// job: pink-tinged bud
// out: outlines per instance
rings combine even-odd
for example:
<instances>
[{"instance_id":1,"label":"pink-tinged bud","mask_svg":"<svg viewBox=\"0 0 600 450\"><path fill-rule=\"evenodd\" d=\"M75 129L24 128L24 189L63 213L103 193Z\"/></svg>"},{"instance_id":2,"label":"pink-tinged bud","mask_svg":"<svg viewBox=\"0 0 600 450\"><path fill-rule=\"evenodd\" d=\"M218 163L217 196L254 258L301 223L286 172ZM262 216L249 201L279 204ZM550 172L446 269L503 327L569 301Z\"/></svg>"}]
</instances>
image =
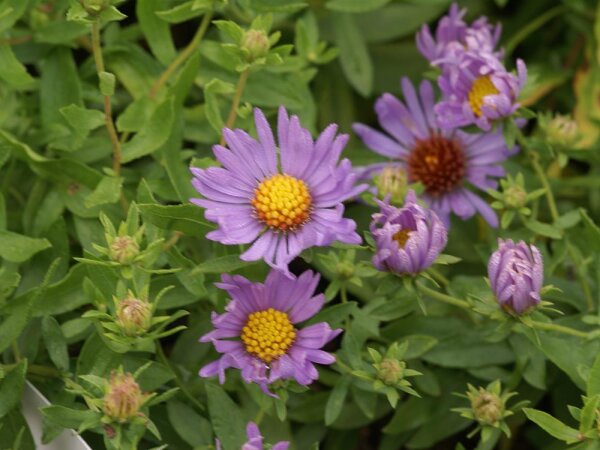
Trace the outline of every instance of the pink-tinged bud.
<instances>
[{"instance_id":1,"label":"pink-tinged bud","mask_svg":"<svg viewBox=\"0 0 600 450\"><path fill-rule=\"evenodd\" d=\"M475 419L481 423L490 425L494 425L498 420L502 419L504 412L504 405L502 399L496 394L488 391L480 387L479 390L476 394L469 393L469 397L471 402L471 406Z\"/></svg>"},{"instance_id":2,"label":"pink-tinged bud","mask_svg":"<svg viewBox=\"0 0 600 450\"><path fill-rule=\"evenodd\" d=\"M412 190L407 193L403 208L397 208L386 202L377 201L381 209L379 213L374 214L370 229L376 244L376 253L373 259L373 264L378 270L393 272L399 274L416 274L430 267L447 243L447 230L443 223L434 211L420 206L416 201L416 194Z\"/></svg>"},{"instance_id":3,"label":"pink-tinged bud","mask_svg":"<svg viewBox=\"0 0 600 450\"><path fill-rule=\"evenodd\" d=\"M125 423L138 416L140 409L147 398L147 395L143 394L138 384L130 373L124 373L112 371L109 382L104 395L102 408L105 415L113 421L121 423Z\"/></svg>"},{"instance_id":4,"label":"pink-tinged bud","mask_svg":"<svg viewBox=\"0 0 600 450\"><path fill-rule=\"evenodd\" d=\"M266 33L261 30L249 29L251 30L246 31L241 42L241 48L246 50L248 53L248 58L251 62L267 55L270 47L269 39Z\"/></svg>"},{"instance_id":5,"label":"pink-tinged bud","mask_svg":"<svg viewBox=\"0 0 600 450\"><path fill-rule=\"evenodd\" d=\"M539 251L534 245L527 245L523 240L516 244L511 240L498 239L498 248L491 256L488 263L488 276L492 290L499 304L504 308L516 313L521 314L527 310L539 304L541 300L540 296L543 280L543 261Z\"/></svg>"},{"instance_id":6,"label":"pink-tinged bud","mask_svg":"<svg viewBox=\"0 0 600 450\"><path fill-rule=\"evenodd\" d=\"M127 236L117 236L110 245L110 251L109 255L112 260L121 264L131 264L138 255L139 253L139 245L133 237Z\"/></svg>"},{"instance_id":7,"label":"pink-tinged bud","mask_svg":"<svg viewBox=\"0 0 600 450\"><path fill-rule=\"evenodd\" d=\"M150 303L144 300L130 297L118 302L116 322L121 328L125 335L133 337L141 335L150 328L152 319L152 309Z\"/></svg>"}]
</instances>

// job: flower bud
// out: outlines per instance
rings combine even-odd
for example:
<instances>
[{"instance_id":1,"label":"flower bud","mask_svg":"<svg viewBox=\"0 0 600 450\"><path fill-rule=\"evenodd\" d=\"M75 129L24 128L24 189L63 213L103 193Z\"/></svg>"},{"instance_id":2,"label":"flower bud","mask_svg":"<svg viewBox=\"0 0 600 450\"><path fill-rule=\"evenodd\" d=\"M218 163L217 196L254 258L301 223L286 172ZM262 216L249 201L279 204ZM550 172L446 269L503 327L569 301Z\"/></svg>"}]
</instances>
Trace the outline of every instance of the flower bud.
<instances>
[{"instance_id":1,"label":"flower bud","mask_svg":"<svg viewBox=\"0 0 600 450\"><path fill-rule=\"evenodd\" d=\"M138 384L135 380L132 374L113 371L110 376L110 380L104 394L102 407L103 413L113 421L125 423L139 415L140 409L148 395L143 394Z\"/></svg>"},{"instance_id":2,"label":"flower bud","mask_svg":"<svg viewBox=\"0 0 600 450\"><path fill-rule=\"evenodd\" d=\"M97 12L98 12L104 9L110 5L110 0L84 0L83 4L85 9L90 11Z\"/></svg>"},{"instance_id":3,"label":"flower bud","mask_svg":"<svg viewBox=\"0 0 600 450\"><path fill-rule=\"evenodd\" d=\"M469 398L471 402L471 406L475 419L481 423L490 425L494 425L498 420L502 419L504 412L504 405L502 399L496 394L488 391L480 387L478 393L469 393Z\"/></svg>"},{"instance_id":4,"label":"flower bud","mask_svg":"<svg viewBox=\"0 0 600 450\"><path fill-rule=\"evenodd\" d=\"M404 374L404 370L406 365L403 361L398 361L397 359L389 358L385 358L377 365L378 372L377 377L387 385L394 385L403 378Z\"/></svg>"},{"instance_id":5,"label":"flower bud","mask_svg":"<svg viewBox=\"0 0 600 450\"><path fill-rule=\"evenodd\" d=\"M261 30L251 29L246 31L241 41L241 48L248 52L248 60L253 61L267 55L270 47L269 39L266 33Z\"/></svg>"},{"instance_id":6,"label":"flower bud","mask_svg":"<svg viewBox=\"0 0 600 450\"><path fill-rule=\"evenodd\" d=\"M131 297L125 299L118 302L116 322L121 328L124 334L132 337L141 335L151 327L152 311L150 303L146 301Z\"/></svg>"},{"instance_id":7,"label":"flower bud","mask_svg":"<svg viewBox=\"0 0 600 450\"><path fill-rule=\"evenodd\" d=\"M406 171L401 167L388 165L382 169L379 175L375 177L375 184L380 195L384 197L388 195L390 196L390 202L393 204L402 204L407 191L408 179Z\"/></svg>"},{"instance_id":8,"label":"flower bud","mask_svg":"<svg viewBox=\"0 0 600 450\"><path fill-rule=\"evenodd\" d=\"M527 193L524 188L518 185L511 185L505 189L504 194L504 202L507 207L514 209L519 209L524 207L527 203Z\"/></svg>"},{"instance_id":9,"label":"flower bud","mask_svg":"<svg viewBox=\"0 0 600 450\"><path fill-rule=\"evenodd\" d=\"M139 246L137 242L133 237L127 236L117 236L110 245L109 255L112 260L121 264L131 264L138 255L139 253Z\"/></svg>"},{"instance_id":10,"label":"flower bud","mask_svg":"<svg viewBox=\"0 0 600 450\"><path fill-rule=\"evenodd\" d=\"M397 208L384 201L376 200L381 209L379 213L373 214L370 229L376 244L376 253L373 259L374 266L381 271L388 271L400 274L416 274L428 268L435 260L447 243L447 229L434 211L420 206L416 201L416 195L411 189L406 196L403 208Z\"/></svg>"},{"instance_id":11,"label":"flower bud","mask_svg":"<svg viewBox=\"0 0 600 450\"><path fill-rule=\"evenodd\" d=\"M520 314L540 303L540 292L543 281L543 263L541 255L537 248L522 241L516 244L511 240L498 239L498 248L491 256L488 263L488 276L492 290L499 304L506 309Z\"/></svg>"},{"instance_id":12,"label":"flower bud","mask_svg":"<svg viewBox=\"0 0 600 450\"><path fill-rule=\"evenodd\" d=\"M557 115L545 124L546 137L549 144L561 147L569 147L574 145L578 139L579 135L578 130L577 123L568 116L562 115Z\"/></svg>"}]
</instances>

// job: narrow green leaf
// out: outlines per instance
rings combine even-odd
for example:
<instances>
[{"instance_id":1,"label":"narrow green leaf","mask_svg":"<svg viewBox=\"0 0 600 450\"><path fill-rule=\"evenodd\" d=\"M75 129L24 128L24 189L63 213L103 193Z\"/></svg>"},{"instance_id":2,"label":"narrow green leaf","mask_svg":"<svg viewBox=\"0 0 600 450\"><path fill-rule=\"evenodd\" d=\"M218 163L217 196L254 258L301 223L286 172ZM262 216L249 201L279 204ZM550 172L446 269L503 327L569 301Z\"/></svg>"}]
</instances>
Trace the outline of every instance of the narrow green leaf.
<instances>
[{"instance_id":1,"label":"narrow green leaf","mask_svg":"<svg viewBox=\"0 0 600 450\"><path fill-rule=\"evenodd\" d=\"M52 246L48 240L39 238L34 238L7 231L0 231L0 257L12 262L20 263L28 260L35 254Z\"/></svg>"},{"instance_id":2,"label":"narrow green leaf","mask_svg":"<svg viewBox=\"0 0 600 450\"><path fill-rule=\"evenodd\" d=\"M377 9L385 5L391 1L389 0L329 0L325 5L327 9L344 12L351 13L361 13Z\"/></svg>"},{"instance_id":3,"label":"narrow green leaf","mask_svg":"<svg viewBox=\"0 0 600 450\"><path fill-rule=\"evenodd\" d=\"M25 376L27 368L27 360L22 360L3 377L0 381L0 419L1 419L20 403L23 388L25 380Z\"/></svg>"},{"instance_id":4,"label":"narrow green leaf","mask_svg":"<svg viewBox=\"0 0 600 450\"><path fill-rule=\"evenodd\" d=\"M239 255L226 255L224 256L210 259L198 265L192 270L191 274L196 275L202 273L219 273L232 272L240 268L248 266L249 262L241 261Z\"/></svg>"},{"instance_id":5,"label":"narrow green leaf","mask_svg":"<svg viewBox=\"0 0 600 450\"><path fill-rule=\"evenodd\" d=\"M568 444L576 442L579 440L579 431L564 424L564 423L545 412L529 408L524 408L523 411L528 418L539 426L549 434L559 440L564 441Z\"/></svg>"},{"instance_id":6,"label":"narrow green leaf","mask_svg":"<svg viewBox=\"0 0 600 450\"><path fill-rule=\"evenodd\" d=\"M17 59L9 45L5 44L0 46L0 79L4 80L7 84L16 89L23 89L32 87L34 83L34 80L28 72L23 64Z\"/></svg>"},{"instance_id":7,"label":"narrow green leaf","mask_svg":"<svg viewBox=\"0 0 600 450\"><path fill-rule=\"evenodd\" d=\"M537 221L537 220L532 219L525 222L526 227L532 231L542 236L549 237L553 239L561 239L562 237L561 231L557 228L555 226Z\"/></svg>"},{"instance_id":8,"label":"narrow green leaf","mask_svg":"<svg viewBox=\"0 0 600 450\"><path fill-rule=\"evenodd\" d=\"M210 417L216 436L221 442L225 450L232 450L241 448L246 441L245 429L246 423L239 408L221 387L207 382L206 387Z\"/></svg>"},{"instance_id":9,"label":"narrow green leaf","mask_svg":"<svg viewBox=\"0 0 600 450\"><path fill-rule=\"evenodd\" d=\"M92 193L85 199L85 207L91 208L98 205L116 203L120 197L123 180L120 178L109 176L105 176L100 181Z\"/></svg>"},{"instance_id":10,"label":"narrow green leaf","mask_svg":"<svg viewBox=\"0 0 600 450\"><path fill-rule=\"evenodd\" d=\"M53 316L45 316L42 320L42 333L47 350L50 358L57 368L65 372L69 371L69 358L67 348L67 344L61 328L59 324Z\"/></svg>"},{"instance_id":11,"label":"narrow green leaf","mask_svg":"<svg viewBox=\"0 0 600 450\"><path fill-rule=\"evenodd\" d=\"M600 353L596 357L588 378L587 383L587 389L586 389L588 397L592 397L600 394Z\"/></svg>"},{"instance_id":12,"label":"narrow green leaf","mask_svg":"<svg viewBox=\"0 0 600 450\"><path fill-rule=\"evenodd\" d=\"M190 0L180 5L174 7L170 9L156 12L156 15L161 19L167 22L177 24L175 23L180 23L202 15L209 10L209 7L201 8L200 7L194 8L194 0Z\"/></svg>"},{"instance_id":13,"label":"narrow green leaf","mask_svg":"<svg viewBox=\"0 0 600 450\"><path fill-rule=\"evenodd\" d=\"M340 382L335 385L330 394L325 409L325 425L328 426L335 422L335 421L339 416L344 405L345 400L347 396L350 383L350 378L343 378Z\"/></svg>"},{"instance_id":14,"label":"narrow green leaf","mask_svg":"<svg viewBox=\"0 0 600 450\"><path fill-rule=\"evenodd\" d=\"M204 213L202 209L192 204L167 206L154 204L139 204L138 207L145 220L162 229L176 231L180 231L187 235L202 237L209 231L213 230L215 227L204 220Z\"/></svg>"},{"instance_id":15,"label":"narrow green leaf","mask_svg":"<svg viewBox=\"0 0 600 450\"><path fill-rule=\"evenodd\" d=\"M136 14L141 28L153 54L157 57L160 62L166 65L175 58L176 52L168 23L158 17L155 13L166 3L162 0L138 0L136 7Z\"/></svg>"},{"instance_id":16,"label":"narrow green leaf","mask_svg":"<svg viewBox=\"0 0 600 450\"><path fill-rule=\"evenodd\" d=\"M172 400L167 403L167 414L171 424L179 436L191 446L196 447L206 446L213 443L212 428L210 422L198 414L190 407L183 403L176 400Z\"/></svg>"}]
</instances>

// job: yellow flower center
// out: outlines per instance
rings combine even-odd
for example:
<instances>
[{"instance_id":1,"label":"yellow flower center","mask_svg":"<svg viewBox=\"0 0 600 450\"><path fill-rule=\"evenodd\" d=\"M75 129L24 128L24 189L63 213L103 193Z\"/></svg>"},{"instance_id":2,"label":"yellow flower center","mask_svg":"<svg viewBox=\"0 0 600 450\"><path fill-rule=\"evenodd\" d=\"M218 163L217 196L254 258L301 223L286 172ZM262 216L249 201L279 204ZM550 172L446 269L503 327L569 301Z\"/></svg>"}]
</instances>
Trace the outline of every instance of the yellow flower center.
<instances>
[{"instance_id":1,"label":"yellow flower center","mask_svg":"<svg viewBox=\"0 0 600 450\"><path fill-rule=\"evenodd\" d=\"M393 240L398 244L399 248L404 248L406 243L410 236L410 234L412 230L408 229L401 229L401 230L395 233L392 237Z\"/></svg>"},{"instance_id":2,"label":"yellow flower center","mask_svg":"<svg viewBox=\"0 0 600 450\"><path fill-rule=\"evenodd\" d=\"M255 312L249 315L248 320L242 331L241 337L242 341L245 345L247 352L261 359L267 364L285 354L295 340L296 332L286 313L270 308L266 310Z\"/></svg>"},{"instance_id":3,"label":"yellow flower center","mask_svg":"<svg viewBox=\"0 0 600 450\"><path fill-rule=\"evenodd\" d=\"M474 113L477 117L481 116L484 97L490 95L494 95L500 93L492 82L489 76L485 76L482 76L475 79L468 94L468 101Z\"/></svg>"},{"instance_id":4,"label":"yellow flower center","mask_svg":"<svg viewBox=\"0 0 600 450\"><path fill-rule=\"evenodd\" d=\"M255 190L255 196L251 201L258 219L264 223L272 229L283 231L293 231L309 220L311 210L312 200L309 190L304 181L285 174L276 174L262 181Z\"/></svg>"}]
</instances>

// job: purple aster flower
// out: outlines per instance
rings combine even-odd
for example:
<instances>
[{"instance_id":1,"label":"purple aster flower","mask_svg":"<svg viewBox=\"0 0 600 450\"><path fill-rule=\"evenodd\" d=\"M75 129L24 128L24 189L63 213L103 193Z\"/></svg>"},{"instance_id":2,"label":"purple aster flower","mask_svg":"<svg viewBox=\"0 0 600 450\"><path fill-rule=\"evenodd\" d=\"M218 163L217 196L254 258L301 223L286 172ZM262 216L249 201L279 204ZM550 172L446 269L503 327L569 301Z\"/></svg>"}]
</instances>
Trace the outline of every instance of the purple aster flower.
<instances>
[{"instance_id":1,"label":"purple aster flower","mask_svg":"<svg viewBox=\"0 0 600 450\"><path fill-rule=\"evenodd\" d=\"M499 304L504 308L519 314L541 303L540 292L543 281L543 262L539 250L533 245L527 245L523 240L516 244L510 239L506 240L498 239L498 248L491 256L488 263L488 275L491 287Z\"/></svg>"},{"instance_id":2,"label":"purple aster flower","mask_svg":"<svg viewBox=\"0 0 600 450\"><path fill-rule=\"evenodd\" d=\"M494 189L498 186L495 178L504 176L505 172L500 164L511 154L506 147L501 129L487 133L469 134L456 129L440 129L434 113L434 93L431 83L425 80L421 83L419 97L408 78L401 80L406 104L390 94L385 94L376 101L375 108L380 124L390 136L361 124L355 124L353 129L370 149L392 160L362 169L361 178L366 178L390 165L398 166L407 171L409 182L421 182L426 190L422 197L448 226L451 211L463 219L471 217L478 211L492 227L499 225L496 214L487 203L466 187L470 185L482 190Z\"/></svg>"},{"instance_id":3,"label":"purple aster flower","mask_svg":"<svg viewBox=\"0 0 600 450\"><path fill-rule=\"evenodd\" d=\"M256 108L254 112L258 141L240 129L223 131L229 149L218 145L213 146L214 154L223 167L213 167L206 169L191 168L194 178L192 184L204 198L190 201L206 209L205 218L218 224L218 229L207 234L207 238L226 244L253 244L240 258L246 261L263 259L272 266L287 272L287 264L305 249L314 246L327 246L336 240L350 244L361 243L360 236L355 232L356 222L342 217L344 209L342 202L359 194L367 186L355 186L356 176L353 172L350 161L345 159L338 164L339 157L348 139L347 135L336 136L337 126L332 123L314 142L308 130L301 127L298 116L290 117L282 106L278 118L278 147L275 142L271 129L261 110Z\"/></svg>"},{"instance_id":4,"label":"purple aster flower","mask_svg":"<svg viewBox=\"0 0 600 450\"><path fill-rule=\"evenodd\" d=\"M334 356L320 349L340 333L341 329L332 330L327 323L322 322L298 329L297 324L309 319L321 309L324 301L323 294L313 296L320 275L307 271L294 280L278 270L271 270L264 283L253 283L241 276L222 275L222 282L216 286L227 291L232 300L223 314L212 313L212 322L215 329L201 337L200 342L212 342L216 350L224 356L200 369L200 376L207 377L218 375L221 383L225 381L225 369L232 367L241 370L242 377L247 383L256 382L268 393L267 385L279 379L295 379L300 385L309 385L319 377L314 364L331 364L336 361Z\"/></svg>"},{"instance_id":5,"label":"purple aster flower","mask_svg":"<svg viewBox=\"0 0 600 450\"><path fill-rule=\"evenodd\" d=\"M260 433L260 431L256 423L252 422L249 422L246 429L247 433L248 441L242 446L241 450L264 450L263 441L263 437ZM268 448L274 450L287 450L290 444L288 441L282 441L273 445ZM216 443L217 450L221 450L221 445L219 440L217 440Z\"/></svg>"},{"instance_id":6,"label":"purple aster flower","mask_svg":"<svg viewBox=\"0 0 600 450\"><path fill-rule=\"evenodd\" d=\"M523 60L517 60L517 75L507 71L499 60L491 54L463 52L453 64L446 65L442 74L438 79L438 84L442 92L443 99L434 108L439 124L443 128L454 128L474 124L486 131L491 128L491 121L512 115L520 106L517 100L519 94L526 81L527 73Z\"/></svg>"},{"instance_id":7,"label":"purple aster flower","mask_svg":"<svg viewBox=\"0 0 600 450\"><path fill-rule=\"evenodd\" d=\"M373 259L373 264L378 270L391 272L399 274L416 274L430 267L447 244L447 232L446 228L435 212L418 204L414 191L410 190L406 196L403 208L397 208L384 201L375 200L381 208L379 213L373 214L370 229L376 243L376 253Z\"/></svg>"},{"instance_id":8,"label":"purple aster flower","mask_svg":"<svg viewBox=\"0 0 600 450\"><path fill-rule=\"evenodd\" d=\"M434 38L428 25L423 25L421 31L416 34L416 43L419 50L433 65L442 65L449 60L451 56L461 51L471 51L479 53L483 52L493 54L500 60L504 51L493 52L500 38L501 30L501 25L493 26L487 22L487 17L481 17L469 26L462 20L467 10L459 8L458 4L452 3L448 15L440 19L436 29Z\"/></svg>"}]
</instances>

